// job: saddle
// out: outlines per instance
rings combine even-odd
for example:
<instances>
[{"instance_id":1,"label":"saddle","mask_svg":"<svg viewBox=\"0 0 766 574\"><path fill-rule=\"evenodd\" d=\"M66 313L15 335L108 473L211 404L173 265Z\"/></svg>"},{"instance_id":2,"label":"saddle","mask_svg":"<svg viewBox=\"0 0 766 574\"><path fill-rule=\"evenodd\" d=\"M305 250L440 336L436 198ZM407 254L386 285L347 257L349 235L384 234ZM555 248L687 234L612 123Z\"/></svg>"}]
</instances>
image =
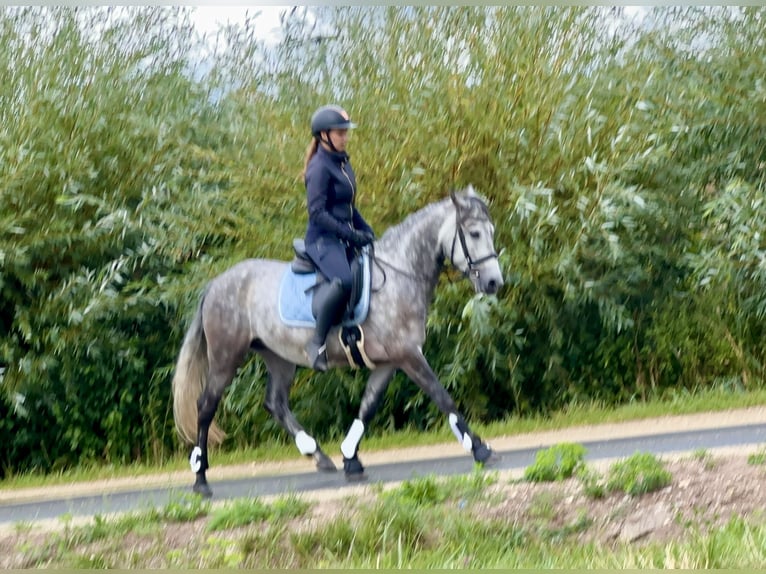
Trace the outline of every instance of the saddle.
<instances>
[{"instance_id":1,"label":"saddle","mask_svg":"<svg viewBox=\"0 0 766 574\"><path fill-rule=\"evenodd\" d=\"M305 247L305 241L301 238L295 238L293 241L293 248L295 253L294 258L291 263L291 270L298 275L303 275L316 273L316 282L313 288L318 290L328 279L317 268L307 253ZM354 257L351 262L352 282L352 289L341 323L354 322L354 312L356 307L361 300L364 286L364 274L365 270L360 257ZM315 309L311 310L316 315Z\"/></svg>"},{"instance_id":2,"label":"saddle","mask_svg":"<svg viewBox=\"0 0 766 574\"><path fill-rule=\"evenodd\" d=\"M318 311L316 307L324 298L321 291L324 285L330 285L328 278L321 274L306 252L304 239L293 239L293 246L295 255L280 285L279 302L280 317L286 325L302 327L312 327ZM362 254L354 258L351 263L352 279L352 291L342 317L335 323L340 325L338 337L351 368L367 367L372 369L376 367L368 357L364 349L364 332L361 325L366 319L369 308L371 289L371 280L370 257L365 249Z\"/></svg>"}]
</instances>

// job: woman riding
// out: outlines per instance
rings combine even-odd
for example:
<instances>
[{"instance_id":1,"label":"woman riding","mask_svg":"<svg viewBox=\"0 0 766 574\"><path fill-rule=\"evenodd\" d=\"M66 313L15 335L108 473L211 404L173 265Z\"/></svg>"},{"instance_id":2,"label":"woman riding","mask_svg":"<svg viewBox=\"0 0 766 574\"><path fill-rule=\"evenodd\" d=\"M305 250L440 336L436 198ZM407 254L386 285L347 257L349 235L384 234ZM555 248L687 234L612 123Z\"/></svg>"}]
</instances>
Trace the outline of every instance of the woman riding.
<instances>
[{"instance_id":1,"label":"woman riding","mask_svg":"<svg viewBox=\"0 0 766 574\"><path fill-rule=\"evenodd\" d=\"M311 119L312 141L307 151L304 170L304 178L307 196L308 224L305 239L306 251L319 270L331 284L325 288L322 306L316 310L316 326L314 335L305 348L308 359L314 370L327 371L326 345L325 341L330 328L340 317L348 301L352 287L352 275L350 263L354 248L360 248L373 242L375 237L374 233L355 206L356 182L346 149L350 130L355 126L344 109L335 105L326 105L316 110Z\"/></svg>"}]
</instances>

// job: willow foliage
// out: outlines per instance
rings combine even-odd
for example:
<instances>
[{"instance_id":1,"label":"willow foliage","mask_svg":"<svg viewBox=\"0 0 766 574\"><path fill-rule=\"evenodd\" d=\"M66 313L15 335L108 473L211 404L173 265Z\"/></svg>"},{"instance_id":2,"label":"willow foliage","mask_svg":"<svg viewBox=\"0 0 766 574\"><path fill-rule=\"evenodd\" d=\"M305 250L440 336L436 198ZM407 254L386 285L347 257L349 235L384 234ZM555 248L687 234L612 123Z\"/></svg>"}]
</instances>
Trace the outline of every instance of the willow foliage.
<instances>
[{"instance_id":1,"label":"willow foliage","mask_svg":"<svg viewBox=\"0 0 766 574\"><path fill-rule=\"evenodd\" d=\"M290 258L290 239L302 234L306 219L301 171L311 112L331 100L345 105L358 124L350 149L360 185L359 206L378 233L451 189L471 182L490 199L507 287L497 298L476 297L453 270L445 274L429 317L427 356L464 411L475 420L552 410L580 400L611 403L702 385L753 386L763 379L764 223L761 213L766 161L763 8L651 8L638 21L623 17L620 9L564 7L286 7L279 44L265 45L253 20L220 31L217 50L194 33L187 8L4 8L0 20L0 375L0 428L15 437L0 456L2 469L53 468L90 460L124 461L162 457L175 447L169 411L169 382L180 339L206 280L245 256ZM300 372L292 395L296 413L316 434L342 433L355 414L365 374L314 375ZM255 359L243 367L220 412L234 444L285 437L261 408L265 372ZM443 425L443 417L405 377L396 377L374 427Z\"/></svg>"}]
</instances>

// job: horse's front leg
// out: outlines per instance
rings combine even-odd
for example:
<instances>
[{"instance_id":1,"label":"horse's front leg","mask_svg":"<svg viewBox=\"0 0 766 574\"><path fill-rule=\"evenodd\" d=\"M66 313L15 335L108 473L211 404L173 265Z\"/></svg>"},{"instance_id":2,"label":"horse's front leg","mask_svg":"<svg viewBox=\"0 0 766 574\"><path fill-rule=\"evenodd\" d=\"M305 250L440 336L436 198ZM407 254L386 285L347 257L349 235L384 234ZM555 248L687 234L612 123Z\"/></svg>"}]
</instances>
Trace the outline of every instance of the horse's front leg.
<instances>
[{"instance_id":1,"label":"horse's front leg","mask_svg":"<svg viewBox=\"0 0 766 574\"><path fill-rule=\"evenodd\" d=\"M323 452L315 438L308 434L299 422L289 407L289 393L296 371L296 366L268 350L258 350L264 360L268 373L264 407L293 438L300 453L305 456L309 456L314 459L317 469L321 471L333 472L337 470L332 460Z\"/></svg>"},{"instance_id":2,"label":"horse's front leg","mask_svg":"<svg viewBox=\"0 0 766 574\"><path fill-rule=\"evenodd\" d=\"M358 447L365 430L378 408L383 395L396 369L392 366L380 366L371 373L361 401L358 418L354 420L341 446L343 457L345 475L348 480L359 480L364 478L364 468L358 457Z\"/></svg>"},{"instance_id":3,"label":"horse's front leg","mask_svg":"<svg viewBox=\"0 0 766 574\"><path fill-rule=\"evenodd\" d=\"M442 413L446 414L450 426L457 439L467 452L471 452L475 461L480 463L489 464L496 461L498 457L487 444L483 442L479 436L471 431L463 416L457 412L457 408L452 398L438 379L420 350L407 356L401 363L401 368L434 402Z\"/></svg>"}]
</instances>

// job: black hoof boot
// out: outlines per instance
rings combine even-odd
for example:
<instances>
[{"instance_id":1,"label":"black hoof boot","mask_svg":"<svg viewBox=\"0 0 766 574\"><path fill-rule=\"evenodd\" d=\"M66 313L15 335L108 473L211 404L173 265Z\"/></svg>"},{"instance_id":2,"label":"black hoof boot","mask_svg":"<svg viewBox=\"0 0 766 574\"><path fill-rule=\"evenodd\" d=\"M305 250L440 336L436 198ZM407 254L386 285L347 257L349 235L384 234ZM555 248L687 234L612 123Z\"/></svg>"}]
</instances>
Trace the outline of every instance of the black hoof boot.
<instances>
[{"instance_id":1,"label":"black hoof boot","mask_svg":"<svg viewBox=\"0 0 766 574\"><path fill-rule=\"evenodd\" d=\"M344 458L344 469L346 480L350 482L356 482L366 480L366 476L364 472L364 468L357 456L350 459Z\"/></svg>"},{"instance_id":2,"label":"black hoof boot","mask_svg":"<svg viewBox=\"0 0 766 574\"><path fill-rule=\"evenodd\" d=\"M315 461L317 470L321 472L336 472L337 468L333 461L324 453L321 449L317 448L316 452L312 455Z\"/></svg>"},{"instance_id":3,"label":"black hoof boot","mask_svg":"<svg viewBox=\"0 0 766 574\"><path fill-rule=\"evenodd\" d=\"M474 461L485 466L491 466L500 461L501 457L494 452L487 444L482 444L473 450Z\"/></svg>"}]
</instances>

